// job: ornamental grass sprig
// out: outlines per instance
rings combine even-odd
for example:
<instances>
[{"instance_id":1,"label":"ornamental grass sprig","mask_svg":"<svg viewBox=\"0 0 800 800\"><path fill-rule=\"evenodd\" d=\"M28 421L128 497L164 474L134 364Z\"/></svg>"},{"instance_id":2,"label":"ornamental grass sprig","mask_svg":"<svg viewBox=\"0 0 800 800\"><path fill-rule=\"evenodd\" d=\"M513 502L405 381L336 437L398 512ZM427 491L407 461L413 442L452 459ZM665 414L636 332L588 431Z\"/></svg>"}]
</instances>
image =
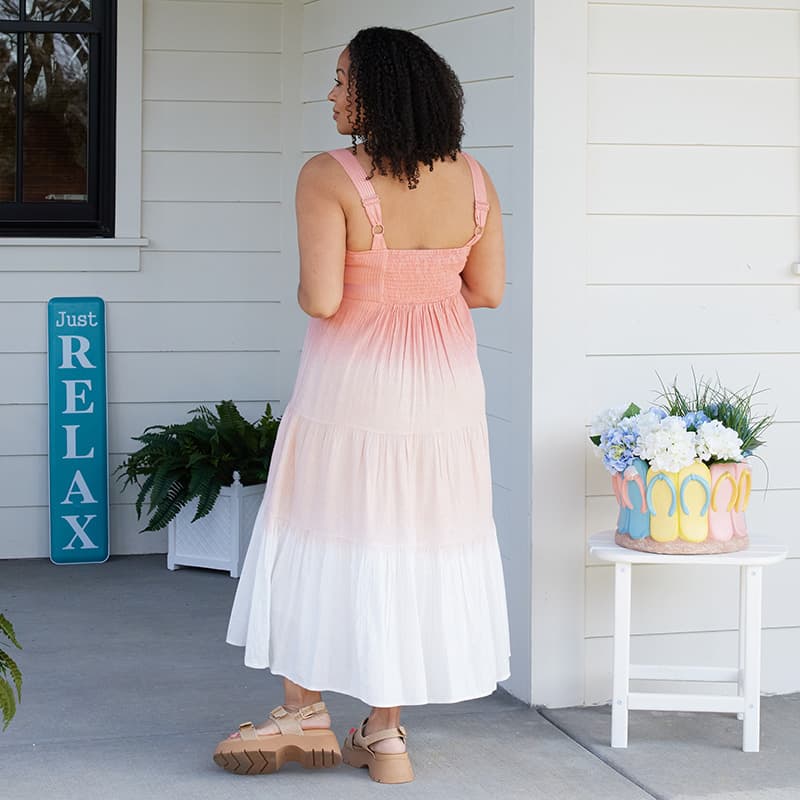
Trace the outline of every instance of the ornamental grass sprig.
<instances>
[{"instance_id":1,"label":"ornamental grass sprig","mask_svg":"<svg viewBox=\"0 0 800 800\"><path fill-rule=\"evenodd\" d=\"M717 374L716 384L702 377L698 378L692 369L693 387L691 394L684 394L678 387L676 378L671 386L667 387L658 375L662 390L659 396L662 400L661 406L669 415L680 416L703 413L709 420L717 420L726 427L736 432L741 440L741 450L744 457L752 455L755 449L763 444L762 433L773 423L775 414L755 415L753 411L753 399L766 390L757 388L758 377L752 386L734 391L723 386Z\"/></svg>"}]
</instances>

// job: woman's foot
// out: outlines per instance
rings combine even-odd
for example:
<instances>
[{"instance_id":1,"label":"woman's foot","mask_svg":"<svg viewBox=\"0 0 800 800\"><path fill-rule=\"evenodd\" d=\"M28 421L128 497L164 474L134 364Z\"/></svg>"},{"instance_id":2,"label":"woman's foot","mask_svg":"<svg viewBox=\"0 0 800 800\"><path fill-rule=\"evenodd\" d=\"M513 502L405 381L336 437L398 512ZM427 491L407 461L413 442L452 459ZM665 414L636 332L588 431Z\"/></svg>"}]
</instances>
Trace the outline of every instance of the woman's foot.
<instances>
[{"instance_id":1,"label":"woman's foot","mask_svg":"<svg viewBox=\"0 0 800 800\"><path fill-rule=\"evenodd\" d=\"M310 769L335 766L342 761L341 751L337 737L329 726L330 721L325 705L321 700L302 705L285 704L274 708L267 719L258 728L250 722L241 723L237 733L219 742L214 752L213 759L222 769L239 774L263 774L275 772L287 761L295 761Z\"/></svg>"},{"instance_id":2,"label":"woman's foot","mask_svg":"<svg viewBox=\"0 0 800 800\"><path fill-rule=\"evenodd\" d=\"M414 779L414 772L405 744L406 732L399 722L399 708L389 709L377 709L357 728L352 728L345 738L342 748L342 761L353 768L367 768L371 779L380 783L406 783Z\"/></svg>"},{"instance_id":3,"label":"woman's foot","mask_svg":"<svg viewBox=\"0 0 800 800\"><path fill-rule=\"evenodd\" d=\"M331 719L327 711L314 713L310 716L300 720L300 725L303 730L317 729L328 729L331 725ZM273 720L268 718L261 723L255 726L258 736L262 735L266 736L280 733L278 726ZM284 708L291 712L297 711L300 707L295 705L284 704ZM228 739L236 739L241 737L238 731L229 735Z\"/></svg>"},{"instance_id":4,"label":"woman's foot","mask_svg":"<svg viewBox=\"0 0 800 800\"><path fill-rule=\"evenodd\" d=\"M404 741L399 737L391 737L378 741L371 745L372 750L381 753L401 753L406 752L406 747ZM397 726L389 725L386 721L376 717L373 713L368 719L362 734L366 736L377 731Z\"/></svg>"}]
</instances>

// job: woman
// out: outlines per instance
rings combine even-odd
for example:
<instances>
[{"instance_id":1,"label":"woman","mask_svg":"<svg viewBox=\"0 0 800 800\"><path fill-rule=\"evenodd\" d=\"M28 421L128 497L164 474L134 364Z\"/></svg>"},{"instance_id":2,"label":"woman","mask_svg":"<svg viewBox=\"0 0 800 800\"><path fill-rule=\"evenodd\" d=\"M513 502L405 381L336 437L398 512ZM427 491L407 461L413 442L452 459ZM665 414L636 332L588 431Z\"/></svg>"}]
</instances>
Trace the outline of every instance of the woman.
<instances>
[{"instance_id":1,"label":"woman","mask_svg":"<svg viewBox=\"0 0 800 800\"><path fill-rule=\"evenodd\" d=\"M290 757L308 766L366 765L373 780L398 783L414 778L399 716L401 705L454 702L490 694L509 673L509 640L502 568L493 519L484 389L470 308L498 306L504 290L505 274L500 205L490 178L475 160L461 152L463 95L453 70L424 41L409 32L378 27L359 31L338 58L335 84L329 94L338 133L352 137L352 147L316 155L305 164L298 178L296 200L300 260L299 304L310 317L295 387L281 421L268 480L233 605L227 641L245 647L245 664L284 676L285 702L257 727L248 722L218 746L214 761L233 772L272 772ZM340 751L320 690L342 691L374 707L368 717L348 734Z\"/></svg>"}]
</instances>

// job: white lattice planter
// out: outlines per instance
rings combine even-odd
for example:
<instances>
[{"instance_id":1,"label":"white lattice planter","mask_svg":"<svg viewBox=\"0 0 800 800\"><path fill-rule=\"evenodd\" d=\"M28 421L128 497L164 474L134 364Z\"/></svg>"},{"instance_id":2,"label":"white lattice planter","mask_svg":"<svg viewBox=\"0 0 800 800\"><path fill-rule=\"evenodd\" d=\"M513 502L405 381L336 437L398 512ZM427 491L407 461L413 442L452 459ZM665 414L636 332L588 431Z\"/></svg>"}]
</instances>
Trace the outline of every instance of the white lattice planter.
<instances>
[{"instance_id":1,"label":"white lattice planter","mask_svg":"<svg viewBox=\"0 0 800 800\"><path fill-rule=\"evenodd\" d=\"M229 571L232 578L238 578L265 489L265 483L244 487L240 484L238 472L234 472L234 483L229 487L223 487L210 513L195 522L191 521L197 510L197 498L187 504L168 526L168 543L167 566L171 571L181 566L194 566Z\"/></svg>"}]
</instances>

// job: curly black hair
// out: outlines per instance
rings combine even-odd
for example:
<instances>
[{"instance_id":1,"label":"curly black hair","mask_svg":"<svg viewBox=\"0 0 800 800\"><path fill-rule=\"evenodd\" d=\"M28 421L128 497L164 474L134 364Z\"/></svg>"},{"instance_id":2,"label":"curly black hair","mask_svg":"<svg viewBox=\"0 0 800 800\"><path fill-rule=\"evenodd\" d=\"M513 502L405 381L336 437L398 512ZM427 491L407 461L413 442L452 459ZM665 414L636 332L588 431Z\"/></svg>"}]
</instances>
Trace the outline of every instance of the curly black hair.
<instances>
[{"instance_id":1,"label":"curly black hair","mask_svg":"<svg viewBox=\"0 0 800 800\"><path fill-rule=\"evenodd\" d=\"M426 164L432 172L434 161L444 161L448 155L455 162L464 135L463 120L464 95L460 82L449 64L422 39L409 31L384 27L371 27L360 30L348 44L350 65L347 95L354 111L352 145L354 155L358 138L363 139L365 151L372 159L371 179L377 169L381 175L388 175L387 167L394 177L406 180L411 190L419 183L419 164Z\"/></svg>"}]
</instances>

